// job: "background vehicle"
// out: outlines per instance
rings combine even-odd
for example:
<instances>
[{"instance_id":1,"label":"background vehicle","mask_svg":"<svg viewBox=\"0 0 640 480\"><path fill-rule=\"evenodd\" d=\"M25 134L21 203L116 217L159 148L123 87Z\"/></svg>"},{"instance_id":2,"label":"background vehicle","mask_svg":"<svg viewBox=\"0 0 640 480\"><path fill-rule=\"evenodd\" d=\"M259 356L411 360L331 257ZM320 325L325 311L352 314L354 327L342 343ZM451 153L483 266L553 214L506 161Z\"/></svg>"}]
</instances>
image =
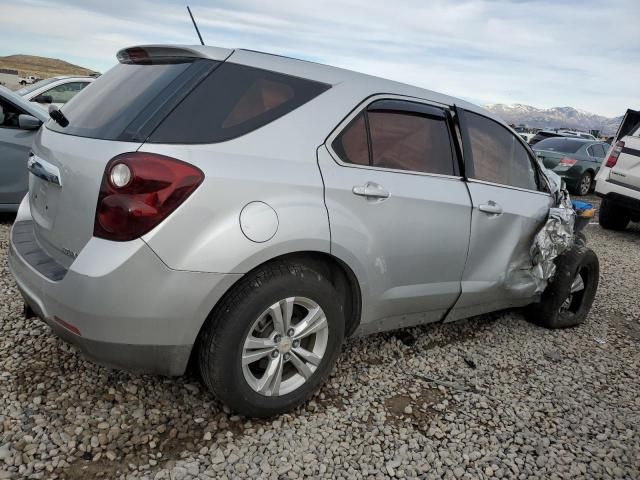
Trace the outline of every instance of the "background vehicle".
<instances>
[{"instance_id":1,"label":"background vehicle","mask_svg":"<svg viewBox=\"0 0 640 480\"><path fill-rule=\"evenodd\" d=\"M35 76L31 75L32 76L22 77L18 78L18 82L20 85L24 85L31 84L38 82L39 79Z\"/></svg>"},{"instance_id":2,"label":"background vehicle","mask_svg":"<svg viewBox=\"0 0 640 480\"><path fill-rule=\"evenodd\" d=\"M589 133L572 130L565 129L561 129L557 132L565 135L572 136L589 140L595 141L597 140L593 135Z\"/></svg>"},{"instance_id":3,"label":"background vehicle","mask_svg":"<svg viewBox=\"0 0 640 480\"><path fill-rule=\"evenodd\" d=\"M596 193L603 198L599 215L599 223L603 228L617 230L624 230L630 221L640 222L640 112L628 109L606 158L597 177Z\"/></svg>"},{"instance_id":4,"label":"background vehicle","mask_svg":"<svg viewBox=\"0 0 640 480\"><path fill-rule=\"evenodd\" d=\"M83 89L95 80L95 77L89 76L59 76L41 80L38 82L20 89L15 92L31 102L38 104L43 108L47 110L50 103L60 107L69 101Z\"/></svg>"},{"instance_id":5,"label":"background vehicle","mask_svg":"<svg viewBox=\"0 0 640 480\"><path fill-rule=\"evenodd\" d=\"M36 131L48 117L45 112L4 87L0 87L0 212L12 212L17 211L18 207L28 190L28 174L27 167L28 153L31 148Z\"/></svg>"},{"instance_id":6,"label":"background vehicle","mask_svg":"<svg viewBox=\"0 0 640 480\"><path fill-rule=\"evenodd\" d=\"M532 239L547 221L550 208L559 202L541 166L519 135L485 110L464 101L419 88L327 66L252 51L160 45L129 48L118 53L119 64L78 95L37 135L29 165L32 174L29 196L23 201L12 229L9 264L28 306L58 334L98 362L132 370L181 375L191 357L197 362L204 382L221 401L246 415L267 416L289 410L307 399L330 374L345 337L438 321L450 321L500 309L537 303L546 309L530 308L529 318L553 329L576 325L585 319L597 287L597 258L584 247L567 256L549 297L542 298L530 255Z\"/></svg>"},{"instance_id":7,"label":"background vehicle","mask_svg":"<svg viewBox=\"0 0 640 480\"><path fill-rule=\"evenodd\" d=\"M541 130L534 135L529 141L528 144L532 146L543 140L547 138L561 137L576 138L581 138L589 140L596 141L595 137L593 135L586 133L567 130L560 130L556 131L548 130Z\"/></svg>"},{"instance_id":8,"label":"background vehicle","mask_svg":"<svg viewBox=\"0 0 640 480\"><path fill-rule=\"evenodd\" d=\"M609 146L605 142L593 141L579 138L559 137L553 137L538 142L533 148L537 155L547 169L552 170L564 179L569 189L574 193L580 195L586 195L594 188L594 181Z\"/></svg>"}]
</instances>

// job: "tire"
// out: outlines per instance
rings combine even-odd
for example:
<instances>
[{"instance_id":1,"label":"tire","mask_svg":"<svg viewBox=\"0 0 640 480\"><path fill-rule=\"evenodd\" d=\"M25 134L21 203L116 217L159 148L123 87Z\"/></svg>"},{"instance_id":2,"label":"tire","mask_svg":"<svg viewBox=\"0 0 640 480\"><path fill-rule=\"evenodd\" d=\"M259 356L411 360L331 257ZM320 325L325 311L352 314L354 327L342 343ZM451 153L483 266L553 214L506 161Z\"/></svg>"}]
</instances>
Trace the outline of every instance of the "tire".
<instances>
[{"instance_id":1,"label":"tire","mask_svg":"<svg viewBox=\"0 0 640 480\"><path fill-rule=\"evenodd\" d=\"M599 262L595 252L580 243L558 257L555 262L557 269L555 275L545 290L539 303L533 304L525 308L525 317L532 322L550 329L566 328L576 326L584 322L591 308L597 290L599 279ZM576 288L579 288L578 275L582 281L583 288L572 292L572 284L577 283Z\"/></svg>"},{"instance_id":2,"label":"tire","mask_svg":"<svg viewBox=\"0 0 640 480\"><path fill-rule=\"evenodd\" d=\"M627 210L621 207L618 207L604 197L603 199L600 206L599 219L599 224L604 228L610 230L624 230L630 221L630 216Z\"/></svg>"},{"instance_id":3,"label":"tire","mask_svg":"<svg viewBox=\"0 0 640 480\"><path fill-rule=\"evenodd\" d=\"M584 172L579 179L576 185L575 192L576 195L583 196L588 194L591 192L593 185L593 175L589 172Z\"/></svg>"},{"instance_id":4,"label":"tire","mask_svg":"<svg viewBox=\"0 0 640 480\"><path fill-rule=\"evenodd\" d=\"M286 412L302 404L323 384L336 363L344 337L345 322L343 305L335 300L339 297L331 283L321 274L301 263L284 261L267 264L239 281L214 309L204 326L198 341L198 360L200 373L204 383L217 399L239 414L251 417L269 417ZM287 311L293 311L289 332L303 330L301 318L308 319L318 306L326 319L326 328L298 340L295 334L287 333L279 337L276 322L270 312L280 312L284 318ZM281 383L268 382L261 394L258 390L270 369L277 364L281 366L282 379ZM262 355L262 346L247 343L257 341L269 343L269 354L247 365L243 365L243 356L251 359L253 354ZM315 359L317 366L305 363L312 371L300 367L299 361L308 357L295 354L302 350L317 352ZM276 388L281 390L274 395ZM303 383L295 387L302 379Z\"/></svg>"}]
</instances>

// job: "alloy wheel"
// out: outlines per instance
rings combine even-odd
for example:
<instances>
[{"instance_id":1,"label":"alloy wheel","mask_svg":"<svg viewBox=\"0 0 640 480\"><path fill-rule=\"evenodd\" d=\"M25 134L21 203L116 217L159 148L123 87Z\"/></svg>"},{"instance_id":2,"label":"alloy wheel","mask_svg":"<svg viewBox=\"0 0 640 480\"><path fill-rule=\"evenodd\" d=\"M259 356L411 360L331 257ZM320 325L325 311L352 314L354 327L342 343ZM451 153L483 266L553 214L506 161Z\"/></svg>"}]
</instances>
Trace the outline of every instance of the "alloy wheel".
<instances>
[{"instance_id":1,"label":"alloy wheel","mask_svg":"<svg viewBox=\"0 0 640 480\"><path fill-rule=\"evenodd\" d=\"M587 195L591 188L592 179L590 174L585 174L582 178L580 182L579 190L581 195Z\"/></svg>"},{"instance_id":2,"label":"alloy wheel","mask_svg":"<svg viewBox=\"0 0 640 480\"><path fill-rule=\"evenodd\" d=\"M271 305L255 320L245 339L242 352L242 368L245 380L254 391L266 396L281 396L296 390L310 378L321 363L327 348L329 328L325 313L315 301L305 297L288 297Z\"/></svg>"}]
</instances>

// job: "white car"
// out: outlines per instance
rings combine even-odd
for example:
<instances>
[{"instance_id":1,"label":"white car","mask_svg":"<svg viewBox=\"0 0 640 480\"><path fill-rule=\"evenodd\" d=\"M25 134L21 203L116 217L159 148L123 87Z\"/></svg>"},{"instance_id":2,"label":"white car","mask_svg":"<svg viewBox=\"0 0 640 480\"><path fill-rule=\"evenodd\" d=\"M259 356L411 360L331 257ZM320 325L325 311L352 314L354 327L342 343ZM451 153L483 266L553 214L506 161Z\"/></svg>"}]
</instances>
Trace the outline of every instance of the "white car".
<instances>
[{"instance_id":1,"label":"white car","mask_svg":"<svg viewBox=\"0 0 640 480\"><path fill-rule=\"evenodd\" d=\"M39 81L31 85L26 86L16 91L17 94L21 96L26 100L39 104L42 108L47 109L49 104L53 104L60 107L66 103L83 89L95 80L95 77L85 76L58 76Z\"/></svg>"},{"instance_id":2,"label":"white car","mask_svg":"<svg viewBox=\"0 0 640 480\"><path fill-rule=\"evenodd\" d=\"M599 223L603 228L617 230L624 230L631 221L640 222L640 112L628 109L626 114L605 160L596 178L596 194L603 198L599 216Z\"/></svg>"},{"instance_id":3,"label":"white car","mask_svg":"<svg viewBox=\"0 0 640 480\"><path fill-rule=\"evenodd\" d=\"M32 84L37 82L39 80L38 77L31 75L32 76L22 77L18 78L18 83L22 85Z\"/></svg>"},{"instance_id":4,"label":"white car","mask_svg":"<svg viewBox=\"0 0 640 480\"><path fill-rule=\"evenodd\" d=\"M588 133L578 131L563 129L561 129L556 132L563 134L567 136L573 136L585 139L590 140L596 141L597 139L592 135Z\"/></svg>"}]
</instances>

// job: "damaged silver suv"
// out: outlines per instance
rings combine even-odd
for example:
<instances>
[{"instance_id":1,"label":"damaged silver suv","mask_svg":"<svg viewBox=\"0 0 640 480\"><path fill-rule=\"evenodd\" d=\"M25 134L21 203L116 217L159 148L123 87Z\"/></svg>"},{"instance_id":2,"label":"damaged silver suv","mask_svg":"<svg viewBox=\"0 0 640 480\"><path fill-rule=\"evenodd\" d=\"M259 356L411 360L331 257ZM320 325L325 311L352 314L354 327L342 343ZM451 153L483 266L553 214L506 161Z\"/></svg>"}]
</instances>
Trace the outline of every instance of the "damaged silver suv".
<instances>
[{"instance_id":1,"label":"damaged silver suv","mask_svg":"<svg viewBox=\"0 0 640 480\"><path fill-rule=\"evenodd\" d=\"M576 231L575 213L557 177L543 169L525 142L491 113L469 103L434 92L336 68L252 51L183 46L142 46L120 51L117 65L53 115L37 136L29 162L30 188L12 229L9 262L30 314L38 315L58 334L100 364L137 371L181 376L191 358L212 393L236 412L265 417L287 411L303 402L327 379L346 337L432 322L448 322L505 308L524 307L527 318L553 329L581 324L592 305L598 282L598 260Z\"/></svg>"}]
</instances>

